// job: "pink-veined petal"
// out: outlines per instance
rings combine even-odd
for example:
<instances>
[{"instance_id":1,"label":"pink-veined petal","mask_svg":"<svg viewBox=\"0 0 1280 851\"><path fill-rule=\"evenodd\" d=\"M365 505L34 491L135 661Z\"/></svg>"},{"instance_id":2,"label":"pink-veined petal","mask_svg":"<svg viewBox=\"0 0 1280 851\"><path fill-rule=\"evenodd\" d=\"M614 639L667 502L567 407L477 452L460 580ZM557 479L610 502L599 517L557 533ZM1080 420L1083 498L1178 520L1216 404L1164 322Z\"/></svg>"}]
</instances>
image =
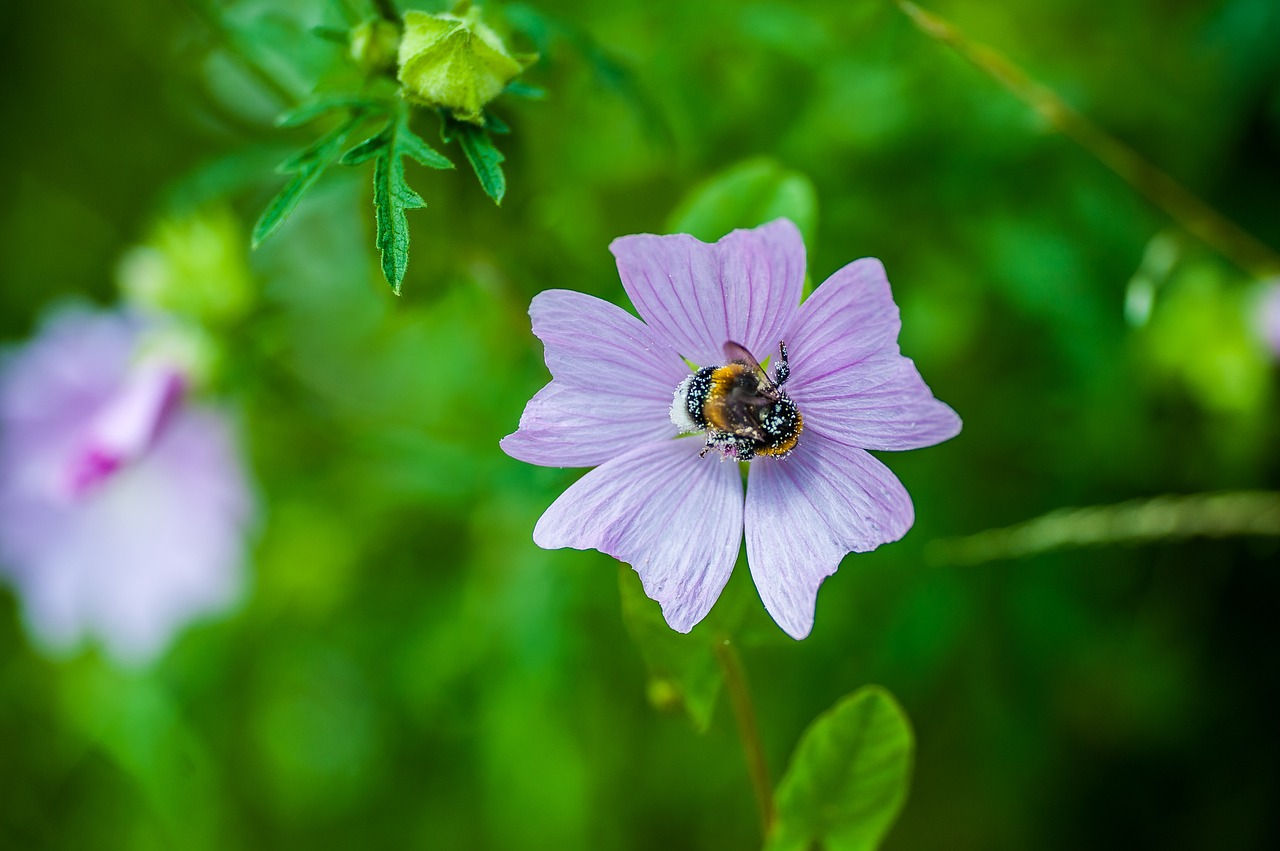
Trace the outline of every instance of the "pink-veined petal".
<instances>
[{"instance_id":1,"label":"pink-veined petal","mask_svg":"<svg viewBox=\"0 0 1280 851\"><path fill-rule=\"evenodd\" d=\"M932 445L956 436L962 422L950 407L935 399L910 359L901 355L896 342L901 323L883 267L878 260L866 258L847 265L822 284L803 305L787 338L793 377L786 390L801 410L807 431L819 432L840 442L862 448L900 450Z\"/></svg>"},{"instance_id":2,"label":"pink-veined petal","mask_svg":"<svg viewBox=\"0 0 1280 851\"><path fill-rule=\"evenodd\" d=\"M596 549L631 565L641 578L646 594L659 602L670 627L686 633L708 613L728 580L742 543L743 491L738 465L698 456L702 441L681 438L638 447L589 472L567 490L543 513L534 530L534 541L543 548Z\"/></svg>"},{"instance_id":3,"label":"pink-veined petal","mask_svg":"<svg viewBox=\"0 0 1280 851\"><path fill-rule=\"evenodd\" d=\"M550 290L536 296L530 308L534 332L545 344L545 359L554 379L527 404L517 432L503 439L500 446L510 455L526 462L548 466L591 466L602 463L641 443L676 435L668 415L672 397L679 382L690 373L687 366L667 344L637 319L615 305L589 295L565 290Z\"/></svg>"},{"instance_id":4,"label":"pink-veined petal","mask_svg":"<svg viewBox=\"0 0 1280 851\"><path fill-rule=\"evenodd\" d=\"M795 452L785 459L758 459L751 464L745 510L746 547L751 573L767 611L786 632L798 640L808 635L813 625L817 592L823 580L835 572L848 552L867 552L902 537L914 522L914 510L908 493L893 473L866 452L805 431Z\"/></svg>"},{"instance_id":5,"label":"pink-veined petal","mask_svg":"<svg viewBox=\"0 0 1280 851\"><path fill-rule=\"evenodd\" d=\"M615 239L609 248L615 256L623 285L636 309L648 325L663 336L677 352L701 366L723 363L722 344L730 340L740 343L762 361L776 349L783 330L790 325L799 304L805 271L805 250L801 236L794 223L781 219L751 230L736 230L711 245L687 235L635 235Z\"/></svg>"}]
</instances>

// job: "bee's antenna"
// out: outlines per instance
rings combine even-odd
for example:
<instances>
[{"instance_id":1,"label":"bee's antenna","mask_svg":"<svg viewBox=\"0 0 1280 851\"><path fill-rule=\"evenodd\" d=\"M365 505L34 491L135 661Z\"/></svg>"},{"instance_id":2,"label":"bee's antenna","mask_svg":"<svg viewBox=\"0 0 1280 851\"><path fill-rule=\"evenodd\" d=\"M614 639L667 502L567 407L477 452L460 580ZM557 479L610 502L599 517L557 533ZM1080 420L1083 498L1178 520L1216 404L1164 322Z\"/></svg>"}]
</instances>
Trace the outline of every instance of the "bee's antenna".
<instances>
[{"instance_id":1,"label":"bee's antenna","mask_svg":"<svg viewBox=\"0 0 1280 851\"><path fill-rule=\"evenodd\" d=\"M775 377L774 382L776 386L781 387L789 379L790 371L787 348L784 340L779 342L780 359L775 369Z\"/></svg>"}]
</instances>

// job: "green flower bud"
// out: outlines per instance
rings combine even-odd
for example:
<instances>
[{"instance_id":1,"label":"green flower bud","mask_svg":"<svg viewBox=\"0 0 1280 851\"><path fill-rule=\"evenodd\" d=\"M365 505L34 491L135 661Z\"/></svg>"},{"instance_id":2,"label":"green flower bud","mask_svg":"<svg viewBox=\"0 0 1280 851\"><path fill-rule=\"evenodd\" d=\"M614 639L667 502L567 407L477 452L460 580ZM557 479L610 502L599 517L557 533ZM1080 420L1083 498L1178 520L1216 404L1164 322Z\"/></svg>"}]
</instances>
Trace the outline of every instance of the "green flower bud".
<instances>
[{"instance_id":1,"label":"green flower bud","mask_svg":"<svg viewBox=\"0 0 1280 851\"><path fill-rule=\"evenodd\" d=\"M482 110L537 56L512 56L496 33L479 21L479 10L471 7L462 18L453 14L430 14L410 10L404 14L405 32L400 44L398 78L404 85L403 94L410 100L424 105L449 109L456 119L477 124L483 124Z\"/></svg>"},{"instance_id":2,"label":"green flower bud","mask_svg":"<svg viewBox=\"0 0 1280 851\"><path fill-rule=\"evenodd\" d=\"M399 27L393 23L381 18L371 18L356 26L350 33L349 49L352 60L361 68L369 73L378 73L395 67L397 59L397 51L401 36Z\"/></svg>"},{"instance_id":3,"label":"green flower bud","mask_svg":"<svg viewBox=\"0 0 1280 851\"><path fill-rule=\"evenodd\" d=\"M215 208L179 218L163 220L156 225L146 242L128 251L120 260L117 277L122 292L131 302L145 309L186 317L200 323L216 324L232 321L242 316L251 306L253 287L248 265L245 233L236 218L224 208Z\"/></svg>"}]
</instances>

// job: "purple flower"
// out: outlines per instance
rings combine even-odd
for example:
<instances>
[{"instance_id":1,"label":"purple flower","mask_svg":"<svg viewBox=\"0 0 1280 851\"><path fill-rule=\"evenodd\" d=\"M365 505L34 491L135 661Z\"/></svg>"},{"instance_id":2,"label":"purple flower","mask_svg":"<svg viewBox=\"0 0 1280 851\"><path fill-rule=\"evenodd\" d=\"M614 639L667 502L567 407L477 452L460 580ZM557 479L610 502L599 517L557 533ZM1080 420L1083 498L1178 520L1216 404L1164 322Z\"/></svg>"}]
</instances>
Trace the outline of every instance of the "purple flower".
<instances>
[{"instance_id":1,"label":"purple flower","mask_svg":"<svg viewBox=\"0 0 1280 851\"><path fill-rule=\"evenodd\" d=\"M806 251L793 223L779 220L753 230L738 230L710 245L686 235L622 237L611 244L624 287L643 322L613 304L574 291L554 290L538 294L529 310L553 380L527 404L518 431L501 442L512 457L544 466L597 466L561 495L538 521L533 538L542 548L594 548L632 565L674 629L686 633L707 614L726 583L745 535L749 568L768 613L791 636L803 639L812 629L818 587L848 552L866 552L903 536L915 519L910 498L895 476L865 450L902 450L932 445L958 434L961 420L935 398L897 344L900 319L881 262L863 258L837 271L801 305ZM745 497L739 464L721 461L752 456ZM672 439L692 426L706 432L707 440ZM698 410L704 400L718 402L723 411ZM753 363L772 357L772 376Z\"/></svg>"},{"instance_id":2,"label":"purple flower","mask_svg":"<svg viewBox=\"0 0 1280 851\"><path fill-rule=\"evenodd\" d=\"M246 530L252 515L252 500L229 422L219 411L187 403L185 369L156 352L146 354L144 344L153 328L135 316L74 310L53 316L35 340L10 355L0 370L0 572L8 572L21 597L26 620L38 641L56 651L70 649L90 634L99 637L114 656L128 663L145 662L160 652L177 629L195 617L227 606L238 594Z\"/></svg>"}]
</instances>

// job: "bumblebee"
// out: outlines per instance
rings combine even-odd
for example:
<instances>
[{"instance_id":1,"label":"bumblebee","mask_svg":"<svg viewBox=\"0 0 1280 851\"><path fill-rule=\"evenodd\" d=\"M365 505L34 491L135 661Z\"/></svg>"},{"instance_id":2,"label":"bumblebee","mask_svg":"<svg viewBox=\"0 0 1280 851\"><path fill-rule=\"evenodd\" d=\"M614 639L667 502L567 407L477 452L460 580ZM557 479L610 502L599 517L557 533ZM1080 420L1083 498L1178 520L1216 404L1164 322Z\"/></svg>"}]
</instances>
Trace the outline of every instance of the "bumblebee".
<instances>
[{"instance_id":1,"label":"bumblebee","mask_svg":"<svg viewBox=\"0 0 1280 851\"><path fill-rule=\"evenodd\" d=\"M727 363L721 366L702 367L681 382L676 389L671 409L671 419L682 433L706 432L706 444L699 456L715 448L726 458L748 461L757 456L784 457L794 450L803 427L803 419L796 405L781 389L790 375L786 342L779 343L779 359L772 379L746 348L729 340L723 347Z\"/></svg>"}]
</instances>

